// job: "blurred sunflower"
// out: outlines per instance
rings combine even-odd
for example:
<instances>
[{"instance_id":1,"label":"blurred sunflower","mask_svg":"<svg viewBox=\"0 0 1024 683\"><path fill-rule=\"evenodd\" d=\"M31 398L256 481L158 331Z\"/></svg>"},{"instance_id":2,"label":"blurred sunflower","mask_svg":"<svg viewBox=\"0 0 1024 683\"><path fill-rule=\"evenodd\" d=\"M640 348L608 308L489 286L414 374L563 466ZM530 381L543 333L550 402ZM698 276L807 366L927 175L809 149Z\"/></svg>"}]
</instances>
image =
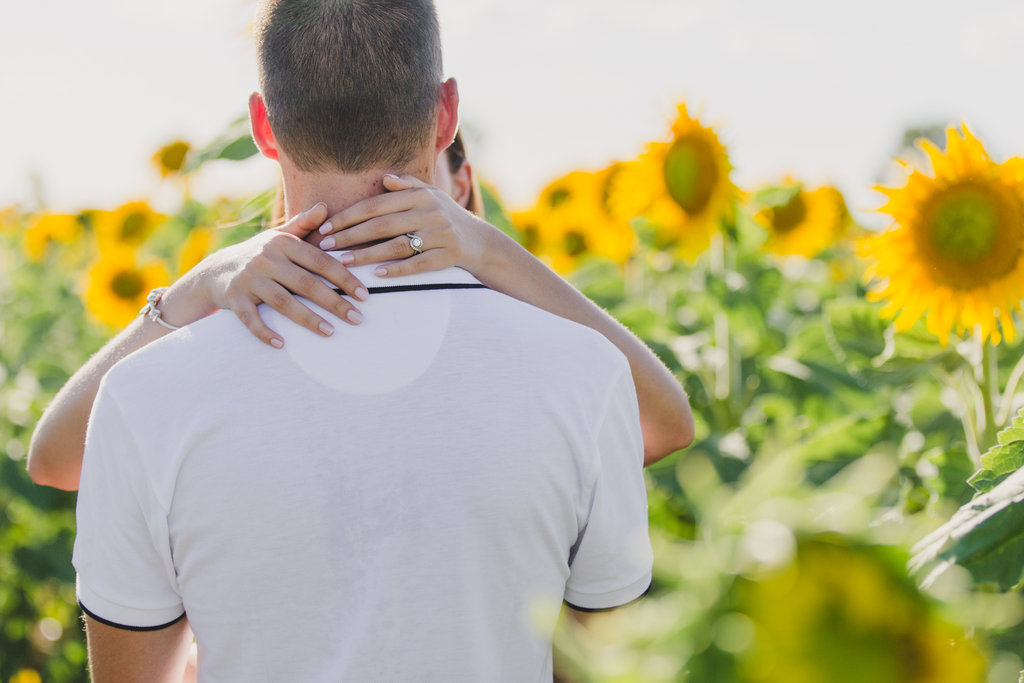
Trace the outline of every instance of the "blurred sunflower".
<instances>
[{"instance_id":1,"label":"blurred sunflower","mask_svg":"<svg viewBox=\"0 0 1024 683\"><path fill-rule=\"evenodd\" d=\"M538 224L537 213L536 209L529 209L515 212L510 215L510 220L519 233L522 246L535 255L540 255L541 248Z\"/></svg>"},{"instance_id":2,"label":"blurred sunflower","mask_svg":"<svg viewBox=\"0 0 1024 683\"><path fill-rule=\"evenodd\" d=\"M556 180L543 189L533 210L516 214L513 218L522 233L533 241L532 251L559 272L566 273L573 271L584 256L594 256L622 264L628 260L633 251L635 235L628 221L614 215L607 202L609 181L618 170L616 165L598 172L574 171Z\"/></svg>"},{"instance_id":3,"label":"blurred sunflower","mask_svg":"<svg viewBox=\"0 0 1024 683\"><path fill-rule=\"evenodd\" d=\"M755 643L741 664L742 681L785 681L792 683L982 683L985 679L986 660L975 644L966 638L962 630L938 620L923 596L906 580L897 567L874 548L853 546L841 541L807 540L801 543L795 561L787 568L759 579L743 579L738 588L739 607L755 624Z\"/></svg>"},{"instance_id":4,"label":"blurred sunflower","mask_svg":"<svg viewBox=\"0 0 1024 683\"><path fill-rule=\"evenodd\" d=\"M183 167L187 154L191 150L191 146L185 141L178 140L170 143L162 147L156 152L152 158L154 164L160 172L162 178L179 173Z\"/></svg>"},{"instance_id":5,"label":"blurred sunflower","mask_svg":"<svg viewBox=\"0 0 1024 683\"><path fill-rule=\"evenodd\" d=\"M210 253L214 235L212 230L205 228L193 228L189 233L179 252L178 261L178 275L183 274L191 269Z\"/></svg>"},{"instance_id":6,"label":"blurred sunflower","mask_svg":"<svg viewBox=\"0 0 1024 683\"><path fill-rule=\"evenodd\" d=\"M166 284L169 280L168 269L160 262L156 261L141 265L137 264L135 252L128 248L113 246L101 252L99 259L88 270L85 291L86 308L99 320L113 327L122 327L134 318L145 304L147 295L153 288Z\"/></svg>"},{"instance_id":7,"label":"blurred sunflower","mask_svg":"<svg viewBox=\"0 0 1024 683\"><path fill-rule=\"evenodd\" d=\"M685 260L692 261L707 249L712 235L718 231L722 222L731 220L739 193L729 176L732 168L727 152L714 129L691 117L685 104L678 105L678 116L672 127L673 139L669 142L651 143L639 159L628 163L612 182L609 201L617 213L631 213L640 208L656 229L655 247L673 247Z\"/></svg>"},{"instance_id":8,"label":"blurred sunflower","mask_svg":"<svg viewBox=\"0 0 1024 683\"><path fill-rule=\"evenodd\" d=\"M25 232L24 237L24 246L26 253L32 261L38 261L42 259L50 243L55 242L70 244L74 242L81 233L82 225L78 216L69 214L43 214L33 220Z\"/></svg>"},{"instance_id":9,"label":"blurred sunflower","mask_svg":"<svg viewBox=\"0 0 1024 683\"><path fill-rule=\"evenodd\" d=\"M802 185L791 182L777 188L771 188L760 196L767 198L753 218L769 232L763 248L768 252L780 255L798 255L809 259L831 246L843 236L849 215L841 193L835 187L823 186L809 191Z\"/></svg>"},{"instance_id":10,"label":"blurred sunflower","mask_svg":"<svg viewBox=\"0 0 1024 683\"><path fill-rule=\"evenodd\" d=\"M144 201L134 201L125 204L112 211L98 211L93 214L93 222L100 248L104 250L113 247L123 246L136 247L142 244L167 217L157 213Z\"/></svg>"},{"instance_id":11,"label":"blurred sunflower","mask_svg":"<svg viewBox=\"0 0 1024 683\"><path fill-rule=\"evenodd\" d=\"M8 207L0 210L0 234L14 233L17 229L18 225L18 211L13 207Z\"/></svg>"},{"instance_id":12,"label":"blurred sunflower","mask_svg":"<svg viewBox=\"0 0 1024 683\"><path fill-rule=\"evenodd\" d=\"M32 669L22 669L17 672L9 679L9 683L42 683L42 679L39 673Z\"/></svg>"},{"instance_id":13,"label":"blurred sunflower","mask_svg":"<svg viewBox=\"0 0 1024 683\"><path fill-rule=\"evenodd\" d=\"M876 188L889 199L880 211L891 216L894 224L886 231L860 240L857 251L869 262L864 281L870 285L869 300L887 300L881 315L894 319L897 330L907 330L925 313L927 327L944 345L951 334L979 329L983 339L998 344L1004 336L1010 342L1015 336L1012 310L1020 308L1024 287L1024 159L1013 159L998 165L988 155L980 142L964 124L962 134L949 127L945 154L927 139L918 142L931 161L932 174L908 167L907 183L901 188Z\"/></svg>"}]
</instances>

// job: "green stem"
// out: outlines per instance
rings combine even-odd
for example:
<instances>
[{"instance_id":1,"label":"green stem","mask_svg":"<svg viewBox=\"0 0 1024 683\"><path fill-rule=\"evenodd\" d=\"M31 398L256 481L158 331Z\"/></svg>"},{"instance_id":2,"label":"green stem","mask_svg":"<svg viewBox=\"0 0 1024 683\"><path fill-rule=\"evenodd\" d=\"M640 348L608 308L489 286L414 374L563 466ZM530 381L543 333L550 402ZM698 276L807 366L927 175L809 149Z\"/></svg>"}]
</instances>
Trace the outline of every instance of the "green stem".
<instances>
[{"instance_id":1,"label":"green stem","mask_svg":"<svg viewBox=\"0 0 1024 683\"><path fill-rule=\"evenodd\" d=\"M981 387L985 418L985 424L980 446L983 453L996 444L996 436L998 427L994 405L994 398L998 392L998 370L996 349L987 339L982 345L982 366L983 374Z\"/></svg>"}]
</instances>

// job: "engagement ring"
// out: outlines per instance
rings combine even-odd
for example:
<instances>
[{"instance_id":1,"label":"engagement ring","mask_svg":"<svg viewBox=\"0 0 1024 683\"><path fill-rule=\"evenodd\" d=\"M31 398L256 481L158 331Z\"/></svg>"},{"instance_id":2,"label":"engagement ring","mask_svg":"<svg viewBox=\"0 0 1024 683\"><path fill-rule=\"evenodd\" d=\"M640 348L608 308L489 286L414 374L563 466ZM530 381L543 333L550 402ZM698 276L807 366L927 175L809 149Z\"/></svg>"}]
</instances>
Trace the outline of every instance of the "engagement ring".
<instances>
[{"instance_id":1,"label":"engagement ring","mask_svg":"<svg viewBox=\"0 0 1024 683\"><path fill-rule=\"evenodd\" d=\"M409 239L409 245L415 254L421 254L423 250L422 251L423 242L422 238L414 233L406 233L406 235Z\"/></svg>"}]
</instances>

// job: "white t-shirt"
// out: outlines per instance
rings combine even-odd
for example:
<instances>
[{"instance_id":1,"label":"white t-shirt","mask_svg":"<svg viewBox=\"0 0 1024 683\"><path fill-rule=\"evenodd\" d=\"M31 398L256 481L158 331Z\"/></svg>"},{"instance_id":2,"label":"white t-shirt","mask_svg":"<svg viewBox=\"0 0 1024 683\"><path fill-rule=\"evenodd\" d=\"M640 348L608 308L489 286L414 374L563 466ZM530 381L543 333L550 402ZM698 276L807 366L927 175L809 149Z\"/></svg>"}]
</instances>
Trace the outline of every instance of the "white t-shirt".
<instances>
[{"instance_id":1,"label":"white t-shirt","mask_svg":"<svg viewBox=\"0 0 1024 683\"><path fill-rule=\"evenodd\" d=\"M356 328L334 319L336 334L326 339L299 328L263 305L260 315L287 340L282 351L257 341L230 312L217 313L152 344L117 364L104 379L89 424L78 503L78 533L74 553L80 603L89 614L111 625L135 629L163 628L186 614L199 646L200 681L550 681L552 622L562 601L585 609L609 608L643 595L652 579L637 403L628 363L600 334L485 288L376 293L359 305L366 320ZM368 269L353 269L367 286L479 283L460 269L382 281Z\"/></svg>"}]
</instances>

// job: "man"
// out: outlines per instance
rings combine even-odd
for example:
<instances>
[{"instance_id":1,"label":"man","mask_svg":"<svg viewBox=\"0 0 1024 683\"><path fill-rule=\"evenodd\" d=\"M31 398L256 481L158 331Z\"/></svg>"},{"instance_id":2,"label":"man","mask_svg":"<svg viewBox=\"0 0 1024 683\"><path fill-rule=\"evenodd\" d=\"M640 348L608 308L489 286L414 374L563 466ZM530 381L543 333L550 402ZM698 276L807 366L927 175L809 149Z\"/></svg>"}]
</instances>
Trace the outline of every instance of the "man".
<instances>
[{"instance_id":1,"label":"man","mask_svg":"<svg viewBox=\"0 0 1024 683\"><path fill-rule=\"evenodd\" d=\"M563 600L584 610L614 607L643 595L650 583L651 559L642 473L643 450L632 376L624 357L598 333L490 291L461 269L382 280L366 269L355 272L374 294L362 306L364 324L325 339L294 327L283 352L259 343L230 313L214 314L133 354L108 372L92 413L83 464L74 560L96 682L181 680L193 631L198 644L200 681L522 681L551 679L551 615ZM281 163L288 214L322 200L332 213L381 190L383 173L408 173L430 183L437 159L456 131L458 95L453 80L443 82L436 15L429 0L280 0L265 3L257 25L261 91L249 100L254 136L263 153ZM267 322L285 329L288 321L265 309ZM409 253L422 246L410 235Z\"/></svg>"}]
</instances>

